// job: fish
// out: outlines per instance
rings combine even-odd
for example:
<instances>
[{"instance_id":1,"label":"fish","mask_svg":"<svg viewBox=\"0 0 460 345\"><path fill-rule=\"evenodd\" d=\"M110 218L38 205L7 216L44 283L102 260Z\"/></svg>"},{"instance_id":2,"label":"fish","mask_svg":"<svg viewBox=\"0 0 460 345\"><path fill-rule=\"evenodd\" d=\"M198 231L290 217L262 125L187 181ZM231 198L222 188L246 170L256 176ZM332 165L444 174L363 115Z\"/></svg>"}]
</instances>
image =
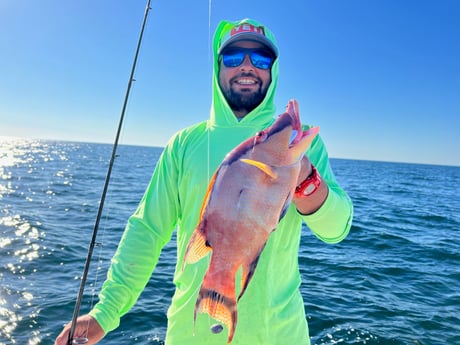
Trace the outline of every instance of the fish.
<instances>
[{"instance_id":1,"label":"fish","mask_svg":"<svg viewBox=\"0 0 460 345\"><path fill-rule=\"evenodd\" d=\"M297 100L290 100L284 113L279 116L272 125L246 140L228 153L212 177L202 204L198 223L191 236L187 245L183 261L183 270L186 265L196 263L211 253L210 261L199 290L194 312L194 324L198 313L206 313L226 326L228 331L228 345L232 342L237 324L237 303L243 296L255 272L259 258L270 236L286 212L292 200L301 166L301 160L319 131L319 126L302 131ZM236 296L236 274L241 269L240 295ZM214 334L220 332L223 328L215 325L211 330Z\"/></svg>"}]
</instances>

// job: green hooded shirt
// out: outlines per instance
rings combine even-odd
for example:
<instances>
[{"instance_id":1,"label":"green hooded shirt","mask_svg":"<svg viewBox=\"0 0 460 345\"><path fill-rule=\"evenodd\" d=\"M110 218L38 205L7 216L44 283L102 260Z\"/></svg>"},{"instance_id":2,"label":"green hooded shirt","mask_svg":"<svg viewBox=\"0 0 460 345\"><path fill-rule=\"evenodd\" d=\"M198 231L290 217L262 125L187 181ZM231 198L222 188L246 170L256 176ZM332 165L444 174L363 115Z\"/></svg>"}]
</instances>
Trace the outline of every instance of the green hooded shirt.
<instances>
[{"instance_id":1,"label":"green hooded shirt","mask_svg":"<svg viewBox=\"0 0 460 345\"><path fill-rule=\"evenodd\" d=\"M210 255L194 264L183 265L183 258L188 241L199 221L200 210L211 177L227 153L243 141L273 123L276 114L274 96L278 78L278 58L271 68L272 82L262 103L239 121L226 102L218 83L219 62L217 53L224 35L235 26L246 22L256 26L262 26L257 21L247 19L240 22L222 21L217 27L213 43L214 59L213 96L209 120L197 124L182 130L174 135L167 144L158 162L149 185L135 213L130 217L99 296L99 301L90 313L98 322L106 333L118 327L121 317L133 306L149 280L156 265L162 249L172 237L173 231L177 232L177 262L174 277L175 291L168 313L168 323L166 345L214 345L227 344L228 332L226 328L219 334L212 333L209 327L217 322L205 314L198 314L194 324L194 309L199 289L209 262ZM310 344L302 297L299 289L301 280L298 264L298 252L303 221L320 240L329 243L339 242L346 236L351 226L352 204L348 196L338 185L329 165L328 155L321 138L317 135L307 154L330 189L328 197L319 210L308 216L300 216L293 203L270 237L261 255L253 277L244 295L238 302L238 321L232 345ZM265 35L276 45L275 38L269 29L265 27Z\"/></svg>"}]
</instances>

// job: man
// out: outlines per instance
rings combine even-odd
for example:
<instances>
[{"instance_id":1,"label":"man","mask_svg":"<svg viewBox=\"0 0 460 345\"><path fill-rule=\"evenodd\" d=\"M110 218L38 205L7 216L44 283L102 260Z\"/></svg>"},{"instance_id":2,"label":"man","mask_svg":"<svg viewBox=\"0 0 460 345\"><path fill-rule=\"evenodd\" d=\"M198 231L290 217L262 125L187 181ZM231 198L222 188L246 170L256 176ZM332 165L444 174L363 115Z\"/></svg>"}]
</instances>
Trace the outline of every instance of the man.
<instances>
[{"instance_id":1,"label":"man","mask_svg":"<svg viewBox=\"0 0 460 345\"><path fill-rule=\"evenodd\" d=\"M75 336L87 336L90 345L99 341L105 334L118 326L120 317L132 307L147 283L156 264L162 248L171 238L173 231L177 230L178 261L174 278L176 289L168 314L167 345L227 344L227 330L217 334L211 333L209 327L212 322L207 314L198 314L194 325L194 311L197 294L209 262L209 257L182 269L185 250L189 239L198 222L200 210L211 176L228 152L244 140L273 123L275 114L274 95L278 77L278 50L274 36L268 28L253 20L247 19L239 22L222 21L217 27L213 42L214 58L213 96L210 119L185 129L173 136L165 148L153 174L152 179L136 211L129 220L96 305L90 313L78 319ZM329 243L339 242L346 236L351 226L352 204L345 192L339 187L330 168L327 153L321 138L316 137L302 162L298 191L280 225L271 235L260 257L256 271L243 297L238 303L238 324L232 343L245 345L252 344L309 344L309 336L302 298L299 289L301 281L297 260L302 220L318 238ZM58 337L55 344L66 345L69 329L69 324Z\"/></svg>"}]
</instances>

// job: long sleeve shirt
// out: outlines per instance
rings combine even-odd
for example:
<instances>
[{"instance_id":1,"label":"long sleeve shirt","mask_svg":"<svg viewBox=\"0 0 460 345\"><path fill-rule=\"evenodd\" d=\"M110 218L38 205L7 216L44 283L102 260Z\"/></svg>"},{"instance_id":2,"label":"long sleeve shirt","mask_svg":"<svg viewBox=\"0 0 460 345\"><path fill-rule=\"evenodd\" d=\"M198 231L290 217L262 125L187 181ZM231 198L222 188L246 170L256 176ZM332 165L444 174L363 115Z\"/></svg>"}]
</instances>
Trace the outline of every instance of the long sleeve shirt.
<instances>
[{"instance_id":1,"label":"long sleeve shirt","mask_svg":"<svg viewBox=\"0 0 460 345\"><path fill-rule=\"evenodd\" d=\"M272 81L264 101L255 109L241 120L236 118L223 97L217 81L218 63L217 56L214 61L213 98L210 119L179 131L170 139L157 164L150 183L135 213L130 217L100 294L99 301L90 313L107 333L119 325L120 317L130 310L151 277L163 247L171 239L173 232L177 231L177 262L174 277L175 291L168 313L167 345L198 344L218 345L227 343L227 331L215 334L210 331L210 326L214 323L207 314L198 314L194 324L194 311L197 295L209 262L209 256L194 264L182 265L188 241L199 221L200 211L211 177L227 153L244 140L270 125L274 120L275 108L273 99L277 81L278 61L272 66ZM329 187L329 193L326 200L319 210L308 216L301 215L292 203L276 229L271 235L259 259L256 271L244 295L238 303L238 323L232 344L309 344L309 335L300 288L301 280L298 264L298 252L303 221L321 241L329 243L340 242L350 230L353 210L351 200L338 184L330 167L328 154L321 137L317 136L306 154ZM227 22L222 22L216 32L214 46L216 56L221 36Z\"/></svg>"}]
</instances>

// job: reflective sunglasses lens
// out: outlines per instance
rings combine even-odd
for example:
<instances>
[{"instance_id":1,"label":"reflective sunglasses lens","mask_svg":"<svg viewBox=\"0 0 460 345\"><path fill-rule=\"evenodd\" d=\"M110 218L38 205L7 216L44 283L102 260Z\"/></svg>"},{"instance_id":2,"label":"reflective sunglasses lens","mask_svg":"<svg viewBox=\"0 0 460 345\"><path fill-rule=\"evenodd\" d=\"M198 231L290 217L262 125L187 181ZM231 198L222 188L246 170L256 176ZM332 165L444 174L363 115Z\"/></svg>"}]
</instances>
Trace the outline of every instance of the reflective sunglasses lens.
<instances>
[{"instance_id":1,"label":"reflective sunglasses lens","mask_svg":"<svg viewBox=\"0 0 460 345\"><path fill-rule=\"evenodd\" d=\"M244 59L247 54L249 54L251 62L256 68L263 69L269 69L274 61L274 57L268 52L264 50L238 49L230 49L221 54L223 63L227 67L235 67L240 66Z\"/></svg>"},{"instance_id":2,"label":"reflective sunglasses lens","mask_svg":"<svg viewBox=\"0 0 460 345\"><path fill-rule=\"evenodd\" d=\"M256 51L250 53L250 56L252 64L256 67L260 69L269 69L271 66L273 62L273 57L264 52Z\"/></svg>"},{"instance_id":3,"label":"reflective sunglasses lens","mask_svg":"<svg viewBox=\"0 0 460 345\"><path fill-rule=\"evenodd\" d=\"M226 52L222 53L222 58L223 64L227 67L236 67L240 65L243 61L245 57L245 52L241 51L228 51L230 52Z\"/></svg>"}]
</instances>

